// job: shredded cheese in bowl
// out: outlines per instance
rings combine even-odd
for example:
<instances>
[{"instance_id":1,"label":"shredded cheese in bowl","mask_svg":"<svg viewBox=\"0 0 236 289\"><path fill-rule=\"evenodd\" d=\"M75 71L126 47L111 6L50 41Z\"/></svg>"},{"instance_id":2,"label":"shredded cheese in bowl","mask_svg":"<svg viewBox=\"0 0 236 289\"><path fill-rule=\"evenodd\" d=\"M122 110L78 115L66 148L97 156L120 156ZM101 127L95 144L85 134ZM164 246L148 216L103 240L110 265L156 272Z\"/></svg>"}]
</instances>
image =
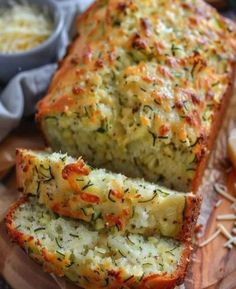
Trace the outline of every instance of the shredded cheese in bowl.
<instances>
[{"instance_id":1,"label":"shredded cheese in bowl","mask_svg":"<svg viewBox=\"0 0 236 289\"><path fill-rule=\"evenodd\" d=\"M25 4L14 4L10 7L0 8L0 53L12 53L23 52L36 47L42 43L49 38L53 31L53 22L50 18L47 11L42 10L37 7L33 5Z\"/></svg>"}]
</instances>

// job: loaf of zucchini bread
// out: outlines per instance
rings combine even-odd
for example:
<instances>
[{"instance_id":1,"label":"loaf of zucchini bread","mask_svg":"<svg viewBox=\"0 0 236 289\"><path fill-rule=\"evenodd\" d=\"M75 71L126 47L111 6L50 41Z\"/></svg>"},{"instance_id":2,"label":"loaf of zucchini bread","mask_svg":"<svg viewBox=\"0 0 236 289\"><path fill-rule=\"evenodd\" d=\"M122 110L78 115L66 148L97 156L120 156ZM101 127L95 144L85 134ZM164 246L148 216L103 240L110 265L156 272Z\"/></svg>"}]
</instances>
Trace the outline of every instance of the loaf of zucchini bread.
<instances>
[{"instance_id":1,"label":"loaf of zucchini bread","mask_svg":"<svg viewBox=\"0 0 236 289\"><path fill-rule=\"evenodd\" d=\"M51 153L44 151L35 151L23 149L16 150L16 164L17 182L18 190L24 194L33 195L37 196L39 202L60 215L82 220L90 223L91 227L98 231L108 228L122 232L138 233L147 236L158 234L165 236L183 240L190 240L199 213L200 203L200 198L190 193L179 193L155 184L149 183L141 179L130 179L122 175L109 172L103 169L93 169L84 162L82 158L76 159L70 157L66 154L55 153Z\"/></svg>"},{"instance_id":2,"label":"loaf of zucchini bread","mask_svg":"<svg viewBox=\"0 0 236 289\"><path fill-rule=\"evenodd\" d=\"M184 191L197 189L224 110L231 92L236 51L236 31L235 24L221 17L216 10L200 0L98 0L77 21L78 36L69 48L67 55L61 64L53 79L47 95L38 105L37 119L48 143L54 150L61 150L75 156L81 155L95 167L103 167L113 171L123 173L130 177L141 177L153 182L158 182L172 188Z\"/></svg>"},{"instance_id":3,"label":"loaf of zucchini bread","mask_svg":"<svg viewBox=\"0 0 236 289\"><path fill-rule=\"evenodd\" d=\"M57 215L48 210L45 206L39 204L36 197L21 198L17 203L12 206L7 215L6 220L7 229L11 237L25 250L28 255L41 264L47 272L54 273L59 276L65 276L77 284L80 288L91 289L99 289L103 288L116 289L126 289L130 288L145 289L172 289L183 281L191 250L190 242L181 242L176 240L155 235L148 237L133 233L122 234L118 231L95 231L89 224L79 220L71 220Z\"/></svg>"}]
</instances>

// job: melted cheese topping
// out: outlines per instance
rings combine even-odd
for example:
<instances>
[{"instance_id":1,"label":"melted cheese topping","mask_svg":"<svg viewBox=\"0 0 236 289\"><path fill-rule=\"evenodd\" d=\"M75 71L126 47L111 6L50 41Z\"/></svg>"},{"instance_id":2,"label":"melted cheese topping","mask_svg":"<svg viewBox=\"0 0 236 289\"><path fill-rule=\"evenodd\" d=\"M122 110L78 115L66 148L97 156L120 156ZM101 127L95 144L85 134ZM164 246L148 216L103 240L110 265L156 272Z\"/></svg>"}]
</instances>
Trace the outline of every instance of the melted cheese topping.
<instances>
[{"instance_id":1,"label":"melted cheese topping","mask_svg":"<svg viewBox=\"0 0 236 289\"><path fill-rule=\"evenodd\" d=\"M53 24L45 11L40 11L34 6L14 4L11 8L0 9L0 52L7 53L22 52L30 49L36 47L49 38L52 33L53 29Z\"/></svg>"},{"instance_id":2,"label":"melted cheese topping","mask_svg":"<svg viewBox=\"0 0 236 289\"><path fill-rule=\"evenodd\" d=\"M125 1L111 0L109 1L97 1L93 8L78 21L78 31L80 36L74 43L64 64L54 78L48 96L40 103L38 117L42 122L42 127L48 140L55 149L61 149L75 155L79 154L85 157L95 166L101 166L124 173L129 176L142 176L148 180L161 182L170 187L181 190L187 190L193 179L199 163L207 152L207 140L211 132L213 118L230 84L233 68L232 64L235 59L236 43L236 30L234 24L223 19L217 12L202 1L192 0L137 0Z\"/></svg>"}]
</instances>

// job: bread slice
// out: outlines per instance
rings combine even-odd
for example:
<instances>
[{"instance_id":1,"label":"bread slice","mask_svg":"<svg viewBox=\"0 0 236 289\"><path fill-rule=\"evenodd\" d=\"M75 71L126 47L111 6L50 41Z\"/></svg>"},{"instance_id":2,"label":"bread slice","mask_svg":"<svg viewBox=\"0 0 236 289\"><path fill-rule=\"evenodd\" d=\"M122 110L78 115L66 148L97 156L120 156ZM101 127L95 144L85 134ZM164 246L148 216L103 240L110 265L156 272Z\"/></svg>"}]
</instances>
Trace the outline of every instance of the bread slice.
<instances>
[{"instance_id":1,"label":"bread slice","mask_svg":"<svg viewBox=\"0 0 236 289\"><path fill-rule=\"evenodd\" d=\"M61 150L75 156L81 155L95 167L103 167L133 177L142 177L146 180L163 184L170 188L182 191L197 190L207 159L213 145L228 98L231 93L236 51L236 29L235 24L221 17L216 10L200 0L145 0L134 0L130 1L120 0L99 0L77 20L78 36L72 44L67 55L54 77L47 95L38 105L37 119L48 143L55 150Z\"/></svg>"},{"instance_id":2,"label":"bread slice","mask_svg":"<svg viewBox=\"0 0 236 289\"><path fill-rule=\"evenodd\" d=\"M75 159L65 154L55 153L51 153L44 151L35 151L23 149L16 150L16 161L17 183L18 189L25 194L37 195L39 202L60 215L80 219L91 223L96 230L100 230L111 227L116 230L149 235L158 233L164 236L173 237L179 239L183 239L190 238L198 216L200 205L200 198L190 193L178 193L165 188L158 185L146 182L140 179L130 179L122 175L109 172L103 169L93 169L84 162L82 158Z\"/></svg>"},{"instance_id":3,"label":"bread slice","mask_svg":"<svg viewBox=\"0 0 236 289\"><path fill-rule=\"evenodd\" d=\"M132 234L123 235L118 232L98 232L93 230L88 224L78 220L72 220L58 216L39 204L36 197L32 197L21 199L11 207L6 217L6 221L7 229L12 239L18 243L26 252L32 258L43 265L44 269L48 272L57 274L59 276L65 276L82 288L91 289L109 288L113 289L130 288L149 289L153 288L164 289L170 289L181 283L182 283L189 260L189 256L191 248L189 243L180 242L173 239L161 237L154 235L151 237L144 237L138 234Z\"/></svg>"}]
</instances>

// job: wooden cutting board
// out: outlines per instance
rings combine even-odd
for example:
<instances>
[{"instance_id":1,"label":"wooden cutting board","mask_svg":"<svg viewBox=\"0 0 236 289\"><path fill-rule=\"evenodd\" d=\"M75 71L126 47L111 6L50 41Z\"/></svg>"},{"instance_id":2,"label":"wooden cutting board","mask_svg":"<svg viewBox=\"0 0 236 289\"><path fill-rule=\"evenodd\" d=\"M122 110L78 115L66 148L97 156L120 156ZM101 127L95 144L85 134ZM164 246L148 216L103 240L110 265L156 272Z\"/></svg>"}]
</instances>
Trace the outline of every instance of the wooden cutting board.
<instances>
[{"instance_id":1,"label":"wooden cutting board","mask_svg":"<svg viewBox=\"0 0 236 289\"><path fill-rule=\"evenodd\" d=\"M226 242L226 238L222 235L220 235L213 241L203 248L199 248L194 252L193 256L193 260L190 267L186 278L185 287L187 289L197 289L201 288L218 289L236 289L236 247L230 250L223 247L224 243ZM223 200L223 202L219 208L213 210L207 223L206 230L203 238L198 241L201 241L214 233L216 229L217 225L216 216L221 214L225 214L231 212L230 206L230 202ZM220 221L230 232L234 222L225 221Z\"/></svg>"},{"instance_id":2,"label":"wooden cutting board","mask_svg":"<svg viewBox=\"0 0 236 289\"><path fill-rule=\"evenodd\" d=\"M9 206L18 196L16 189L14 171L9 173L0 186L0 250L1 254L0 263L0 272L11 286L15 289L72 289L79 288L62 278L56 278L55 276L44 273L41 267L28 258L21 249L11 243L6 233L5 226L2 220L6 210ZM193 260L189 268L183 289L236 289L236 247L230 251L222 247L226 240L224 237L220 236L204 248L196 248L193 256ZM219 135L215 149L212 155L203 179L203 183L199 191L203 196L203 200L201 213L199 221L203 225L204 239L211 235L216 229L216 215L221 214L229 213L229 203L225 199L219 208L213 209L219 197L213 190L213 185L217 182L222 183L226 183L227 176L226 172L227 156L226 146L227 142L227 132L230 127L236 127L236 93L233 97ZM42 146L42 140L31 119L25 122L0 145L0 176L6 173L6 169L14 166L15 147L38 148ZM232 222L225 222L225 226L230 230L232 226Z\"/></svg>"}]
</instances>

